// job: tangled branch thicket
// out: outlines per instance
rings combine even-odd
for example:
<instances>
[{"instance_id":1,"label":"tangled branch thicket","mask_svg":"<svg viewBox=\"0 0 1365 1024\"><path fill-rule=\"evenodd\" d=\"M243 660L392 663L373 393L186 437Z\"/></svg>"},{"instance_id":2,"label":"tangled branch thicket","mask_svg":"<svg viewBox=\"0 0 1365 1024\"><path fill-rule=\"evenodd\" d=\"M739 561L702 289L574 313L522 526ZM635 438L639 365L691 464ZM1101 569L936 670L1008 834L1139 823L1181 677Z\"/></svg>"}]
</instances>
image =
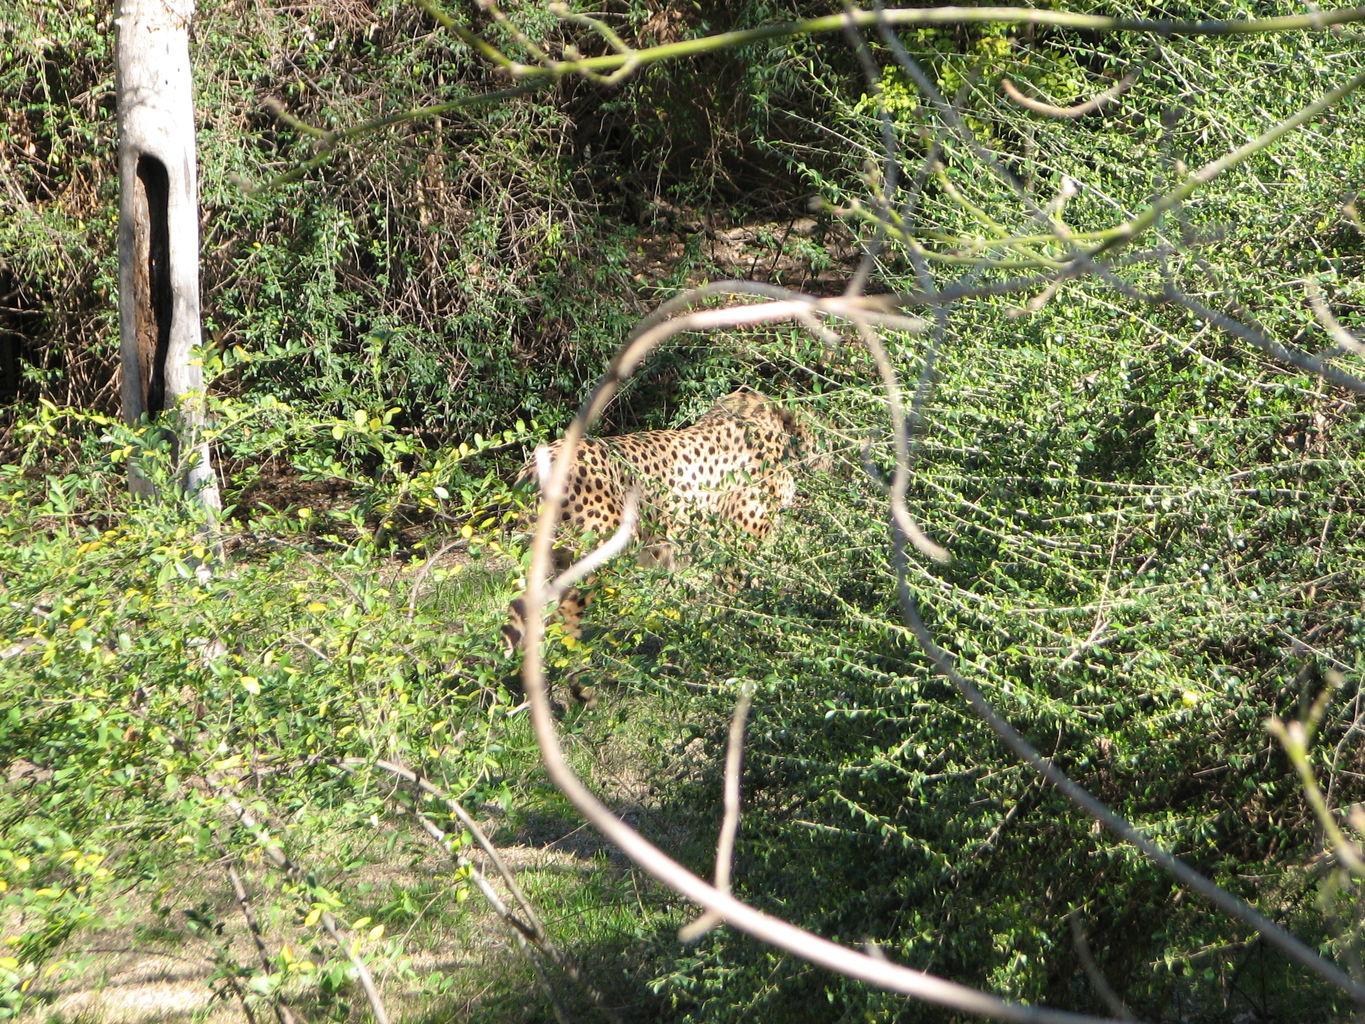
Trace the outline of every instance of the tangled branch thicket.
<instances>
[{"instance_id":1,"label":"tangled branch thicket","mask_svg":"<svg viewBox=\"0 0 1365 1024\"><path fill-rule=\"evenodd\" d=\"M138 935L208 964L207 983L280 1017L489 1016L553 1015L672 1021L1016 1019L1340 1020L1360 1009L1360 879L1365 543L1359 356L1365 241L1341 175L1363 152L1361 11L1279 12L1259 21L1146 21L1135 4L1104 17L1000 8L871 10L764 26L747 5L594 12L484 3L466 18L433 4L201 4L198 39L210 387L226 486L231 572L201 579L204 546L175 509L129 502L123 474L141 436L98 410L110 393L108 189L107 15L78 0L79 18L26 8L1 76L0 185L15 210L0 226L0 417L0 679L0 1013L59 998L41 979L81 973L92 931L141 912ZM774 539L753 551L704 553L672 578L598 565L606 596L580 640L548 631L522 664L537 736L575 811L545 779L498 634L523 555L510 479L606 362L610 369L568 430L575 439L606 411L610 429L684 421L739 385L756 386L818 423L834 471L812 473ZM541 685L565 675L600 694L597 710L551 721ZM542 608L567 581L546 579L553 519L541 517L527 608ZM844 267L831 241L852 238L863 257ZM168 453L145 452L146 472L172 475ZM642 879L622 850L677 891Z\"/></svg>"},{"instance_id":2,"label":"tangled branch thicket","mask_svg":"<svg viewBox=\"0 0 1365 1024\"><path fill-rule=\"evenodd\" d=\"M1063 288L1097 284L1134 304L1179 304L1202 322L1355 393L1365 393L1365 380L1277 341L1256 325L1205 304L1184 291L1172 263L1189 259L1202 268L1201 243L1183 207L1201 188L1358 92L1365 76L1357 74L1245 144L1192 172L1115 228L1074 232L1062 215L1077 186L1069 176L1046 209L978 138L956 105L947 101L880 12L870 16L899 72L920 91L918 167L904 173L893 110L880 96L886 78L874 65L851 12L845 22L864 65L883 131L883 165L870 203L856 208L873 230L866 256L841 300L791 294L765 303L687 314L680 311L726 292L725 285L702 289L670 303L637 329L571 423L555 470L545 481L525 596L526 607L538 611L560 584L548 575L564 482L575 447L617 390L657 346L688 330L716 330L787 319L802 323L820 341L831 336L818 320L835 316L852 323L878 369L890 412L895 470L886 491L892 532L892 563L903 626L933 664L1014 754L1083 811L1170 876L1358 1004L1365 1003L1365 985L1266 916L1179 859L1082 788L1015 729L959 666L959 656L946 649L963 639L950 629L927 627L918 602L953 596L924 590L936 582L923 567L911 568L910 547L937 561L947 561L915 523L907 501L916 428L933 431L930 403L936 366L955 307L990 294L1023 290L1017 282L978 290L970 281L994 270L1036 269L1034 313ZM729 864L717 864L717 884L708 884L616 817L569 767L556 733L542 659L543 617L532 611L521 677L531 698L534 727L551 777L589 821L655 877L704 908L704 920L721 921L838 973L957 1010L1010 1020L1051 1021L1091 1019L1007 1002L827 940L762 911L728 891ZM1111 620L1142 591L1144 603L1161 597L1136 581L1153 557L1111 589L1125 511L1154 504L1150 489L1107 487L1115 526L1092 631L1062 659L1033 656L1033 672L1061 671L1115 628ZM978 256L948 256L970 270L965 285L944 298L929 260L946 255L922 244L923 237L971 251L972 239L954 231L925 231L920 215L930 181L941 187L942 206L964 215L1016 261L992 265ZM927 335L914 405L907 413L893 360L877 334L878 326ZM870 301L861 294L879 259L890 248L909 260L919 289L913 296L874 296ZM947 169L964 159L976 167L975 186L984 181L1017 203L1018 215L1001 214L957 190ZM1077 569L1087 553L1055 538L1021 535L1013 553L1043 566L1059 561L1055 548L1066 548ZM1079 117L1100 109L1132 85L1132 77L1093 100L1064 109L1026 102L1019 105L1050 117ZM1357 842L1333 828L1343 872L1360 863ZM910 300L933 307L934 328L893 314ZM1111 256L1152 229L1161 231L1150 249L1133 258ZM1114 1009L1114 992L1102 978L1094 983ZM636 66L640 55L624 52L623 70ZM1330 825L1333 812L1319 799L1319 815ZM1005 225L1032 220L1031 234ZM1161 229L1163 217L1174 225L1173 237ZM1302 730L1296 752L1304 764Z\"/></svg>"}]
</instances>

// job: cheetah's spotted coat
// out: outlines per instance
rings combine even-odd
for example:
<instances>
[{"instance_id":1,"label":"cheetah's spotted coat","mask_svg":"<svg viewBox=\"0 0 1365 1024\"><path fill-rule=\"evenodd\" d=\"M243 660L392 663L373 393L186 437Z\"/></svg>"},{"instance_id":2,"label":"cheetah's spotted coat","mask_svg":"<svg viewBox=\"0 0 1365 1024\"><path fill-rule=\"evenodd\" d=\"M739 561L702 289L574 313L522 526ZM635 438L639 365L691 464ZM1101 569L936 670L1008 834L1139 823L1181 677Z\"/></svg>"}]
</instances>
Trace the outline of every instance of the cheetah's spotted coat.
<instances>
[{"instance_id":1,"label":"cheetah's spotted coat","mask_svg":"<svg viewBox=\"0 0 1365 1024\"><path fill-rule=\"evenodd\" d=\"M809 432L796 416L762 394L745 389L728 394L691 426L580 441L567 481L561 511L561 529L571 537L590 535L602 541L620 526L626 496L634 485L641 488L639 539L642 545L642 562L670 567L676 558L675 544L692 526L711 520L737 527L756 542L772 531L778 512L791 503L796 491L795 469L813 454ZM563 597L558 608L567 633L577 635L588 597L576 588ZM525 607L518 598L504 632L509 647L520 646ZM563 441L544 446L522 474L528 477L560 456ZM568 565L571 550L560 546L555 553L558 570Z\"/></svg>"}]
</instances>

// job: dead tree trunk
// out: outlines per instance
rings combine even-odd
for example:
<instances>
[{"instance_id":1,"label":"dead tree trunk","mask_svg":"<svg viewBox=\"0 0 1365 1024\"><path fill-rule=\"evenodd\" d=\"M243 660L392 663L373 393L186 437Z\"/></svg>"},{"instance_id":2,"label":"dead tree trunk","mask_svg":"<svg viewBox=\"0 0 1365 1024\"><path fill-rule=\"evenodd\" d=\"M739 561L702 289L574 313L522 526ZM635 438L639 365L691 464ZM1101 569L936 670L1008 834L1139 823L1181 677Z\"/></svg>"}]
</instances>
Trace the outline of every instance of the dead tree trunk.
<instances>
[{"instance_id":1,"label":"dead tree trunk","mask_svg":"<svg viewBox=\"0 0 1365 1024\"><path fill-rule=\"evenodd\" d=\"M202 433L205 409L201 366L191 360L201 338L199 290L199 242L195 137L188 41L194 0L119 0L116 10L117 42L116 54L119 121L120 224L119 229L120 282L119 291L123 415L130 424L172 413L157 427L170 431L181 487L212 514L220 508L218 488ZM155 487L134 469L129 482L135 493L151 497Z\"/></svg>"}]
</instances>

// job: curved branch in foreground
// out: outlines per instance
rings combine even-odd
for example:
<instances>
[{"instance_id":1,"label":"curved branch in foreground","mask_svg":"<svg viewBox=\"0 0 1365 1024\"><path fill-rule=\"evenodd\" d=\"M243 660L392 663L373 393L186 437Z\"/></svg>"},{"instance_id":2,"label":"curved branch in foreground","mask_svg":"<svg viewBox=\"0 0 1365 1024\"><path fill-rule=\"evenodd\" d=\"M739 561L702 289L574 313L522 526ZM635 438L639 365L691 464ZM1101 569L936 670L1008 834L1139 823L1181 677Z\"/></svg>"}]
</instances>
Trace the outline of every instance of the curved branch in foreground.
<instances>
[{"instance_id":1,"label":"curved branch in foreground","mask_svg":"<svg viewBox=\"0 0 1365 1024\"><path fill-rule=\"evenodd\" d=\"M1065 107L1053 105L1028 96L1021 92L1010 79L1001 79L1001 89L1011 101L1031 111L1055 118L1070 119L1077 119L1100 110L1107 104L1125 93L1137 81L1137 73L1133 72L1126 75L1110 88L1081 103Z\"/></svg>"},{"instance_id":2,"label":"curved branch in foreground","mask_svg":"<svg viewBox=\"0 0 1365 1024\"><path fill-rule=\"evenodd\" d=\"M531 709L531 721L548 775L588 821L638 865L668 887L739 930L808 961L872 985L966 1013L1027 1024L1097 1024L1108 1019L1010 1002L961 984L834 943L746 904L687 870L622 821L588 789L567 764L555 728L541 654L554 533L572 454L587 428L646 355L665 339L687 330L791 319L817 314L842 318L893 321L903 328L911 319L894 313L886 302L855 297L823 300L762 286L732 289L767 295L783 292L783 298L753 306L692 312L665 320L669 314L691 302L724 293L729 284L694 290L666 305L628 341L566 431L560 458L543 484L542 511L536 527L525 595L526 608L522 678Z\"/></svg>"},{"instance_id":3,"label":"curved branch in foreground","mask_svg":"<svg viewBox=\"0 0 1365 1024\"><path fill-rule=\"evenodd\" d=\"M899 314L891 296L819 299L767 285L725 281L691 291L660 307L627 341L565 432L562 455L543 484L542 512L538 520L528 570L522 679L531 709L531 721L548 775L585 818L635 863L671 889L702 907L706 918L718 918L753 937L853 979L963 1012L1004 1020L1056 1024L1079 1024L1100 1018L1019 1004L834 943L746 904L687 870L619 819L584 784L567 764L555 730L541 652L545 624L543 609L555 583L549 579L554 535L571 456L586 430L647 355L666 339L685 331L824 316L845 318L856 324L886 378L890 365L885 350L868 325L880 322L922 331L924 322ZM892 488L892 550L903 617L938 671L956 687L1011 751L1085 812L1190 889L1254 931L1286 955L1365 1006L1365 987L1246 903L1211 882L1137 830L1048 761L996 711L973 684L956 670L950 655L937 644L919 615L907 581L908 510L903 492ZM693 303L725 293L760 295L770 301L736 308L679 312ZM893 370L888 398L899 402ZM898 444L898 463L909 456Z\"/></svg>"}]
</instances>

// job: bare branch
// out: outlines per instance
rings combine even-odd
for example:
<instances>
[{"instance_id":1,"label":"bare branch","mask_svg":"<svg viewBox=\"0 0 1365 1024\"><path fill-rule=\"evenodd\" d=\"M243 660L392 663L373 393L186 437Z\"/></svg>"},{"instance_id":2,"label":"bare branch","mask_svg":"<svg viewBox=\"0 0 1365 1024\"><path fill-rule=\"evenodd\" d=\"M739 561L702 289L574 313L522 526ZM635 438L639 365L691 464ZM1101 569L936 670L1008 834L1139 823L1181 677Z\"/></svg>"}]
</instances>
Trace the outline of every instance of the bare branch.
<instances>
[{"instance_id":1,"label":"bare branch","mask_svg":"<svg viewBox=\"0 0 1365 1024\"><path fill-rule=\"evenodd\" d=\"M607 1007L603 994L585 978L580 968L552 942L534 906L527 897L498 851L462 804L428 779L400 763L382 759L372 762L359 758L348 758L339 764L344 770L352 771L373 766L400 778L419 792L441 801L485 854L520 908L520 916L512 912L474 864L462 856L456 856L458 865L468 868L471 879L493 909L511 929L524 949L528 941L586 993L605 1018L619 1022L618 1016ZM410 811L423 829L444 850L453 854L447 843L447 834L415 806ZM561 1011L547 982L545 987L558 1015Z\"/></svg>"},{"instance_id":2,"label":"bare branch","mask_svg":"<svg viewBox=\"0 0 1365 1024\"><path fill-rule=\"evenodd\" d=\"M1061 793L1114 834L1131 845L1185 886L1229 915L1254 929L1263 939L1306 968L1359 1001L1365 1002L1365 988L1287 931L1227 891L1214 884L1152 841L1073 781L1044 757L995 710L978 689L955 668L950 654L937 644L920 616L909 586L905 544L909 538L898 528L893 533L893 550L903 619L939 673L951 682L1013 753L1050 782Z\"/></svg>"},{"instance_id":3,"label":"bare branch","mask_svg":"<svg viewBox=\"0 0 1365 1024\"><path fill-rule=\"evenodd\" d=\"M1115 85L1086 101L1066 107L1057 106L1026 96L1008 79L1001 79L1001 89L1010 100L1029 110L1055 118L1076 119L1098 111L1112 101L1125 93L1137 80L1137 72L1131 72L1119 80Z\"/></svg>"},{"instance_id":4,"label":"bare branch","mask_svg":"<svg viewBox=\"0 0 1365 1024\"><path fill-rule=\"evenodd\" d=\"M620 524L612 536L596 547L549 582L546 593L547 604L558 601L569 588L621 553L630 542L635 533L639 517L640 488L636 486L628 491L623 505ZM537 454L544 455L543 449ZM545 472L548 477L548 465Z\"/></svg>"},{"instance_id":5,"label":"bare branch","mask_svg":"<svg viewBox=\"0 0 1365 1024\"><path fill-rule=\"evenodd\" d=\"M528 82L506 89L464 96L447 102L412 108L372 118L345 128L329 131L309 126L286 111L279 100L271 98L265 104L267 110L294 128L319 140L316 154L293 169L262 184L241 183L246 190L264 192L300 180L330 160L340 145L396 124L438 118L515 98L551 85L551 80L539 82Z\"/></svg>"},{"instance_id":6,"label":"bare branch","mask_svg":"<svg viewBox=\"0 0 1365 1024\"><path fill-rule=\"evenodd\" d=\"M467 548L469 543L466 538L461 537L446 543L435 552L426 557L414 578L410 589L407 612L407 620L410 624L415 616L419 596L426 577L442 556L451 550Z\"/></svg>"},{"instance_id":7,"label":"bare branch","mask_svg":"<svg viewBox=\"0 0 1365 1024\"><path fill-rule=\"evenodd\" d=\"M754 692L753 682L746 682L741 689L732 718L727 741L727 752L724 773L723 820L718 839L715 867L715 887L719 892L730 893L733 852L741 812L740 777L745 727ZM695 941L707 932L724 921L719 915L707 912L678 931L680 941L687 943Z\"/></svg>"},{"instance_id":8,"label":"bare branch","mask_svg":"<svg viewBox=\"0 0 1365 1024\"><path fill-rule=\"evenodd\" d=\"M889 491L891 517L897 528L909 539L916 550L935 561L946 564L951 558L949 552L928 538L911 516L905 497L909 482L910 434L897 376L884 347L867 324L859 323L858 327L864 343L878 368L886 394L896 455L894 475Z\"/></svg>"},{"instance_id":9,"label":"bare branch","mask_svg":"<svg viewBox=\"0 0 1365 1024\"><path fill-rule=\"evenodd\" d=\"M1344 371L1324 359L1290 348L1259 331L1234 319L1226 314L1212 309L1192 297L1168 287L1165 294L1167 298L1185 307L1198 317L1243 340L1276 359L1322 378L1356 393L1365 394L1365 380Z\"/></svg>"},{"instance_id":10,"label":"bare branch","mask_svg":"<svg viewBox=\"0 0 1365 1024\"><path fill-rule=\"evenodd\" d=\"M589 79L604 85L615 85L627 78L640 66L633 49L608 25L599 18L571 11L565 3L557 2L549 5L550 12L567 21L585 26L600 36L615 53L625 56L627 60L617 70L605 75L587 70L583 72ZM581 55L577 49L565 46L565 53L571 60L581 60Z\"/></svg>"},{"instance_id":11,"label":"bare branch","mask_svg":"<svg viewBox=\"0 0 1365 1024\"><path fill-rule=\"evenodd\" d=\"M1091 953L1079 911L1074 911L1066 917L1072 936L1073 948L1089 981L1108 1009L1116 1018L1126 1021L1137 1020L1106 979Z\"/></svg>"},{"instance_id":12,"label":"bare branch","mask_svg":"<svg viewBox=\"0 0 1365 1024\"><path fill-rule=\"evenodd\" d=\"M1326 302L1319 287L1315 281L1310 280L1304 283L1308 301L1318 321L1342 350L1358 356L1365 356L1365 344L1339 322Z\"/></svg>"},{"instance_id":13,"label":"bare branch","mask_svg":"<svg viewBox=\"0 0 1365 1024\"><path fill-rule=\"evenodd\" d=\"M543 487L545 496L532 544L526 585L522 681L530 704L532 725L548 775L587 820L641 868L684 897L738 929L811 962L873 985L966 1013L1034 1024L1096 1024L1100 1018L1009 1002L983 992L837 944L752 907L693 874L615 816L585 785L568 765L556 731L540 647L544 631L544 610L554 537L569 459L561 456ZM799 312L843 317L857 323L885 316L902 324L906 318L881 311L896 308L884 300L852 299L818 300L806 295L748 307L687 313L668 320L666 316L689 303L719 293L722 286L711 286L682 295L649 318L623 347L565 432L560 451L571 453L587 429L625 379L657 344L681 331L797 318ZM733 289L758 294L756 286Z\"/></svg>"},{"instance_id":14,"label":"bare branch","mask_svg":"<svg viewBox=\"0 0 1365 1024\"><path fill-rule=\"evenodd\" d=\"M544 932L533 906L502 859L497 849L462 805L425 777L399 762L381 759L372 762L359 758L351 758L341 762L341 767L348 771L374 766L405 781L421 792L440 800L485 853L527 917L530 929L539 936Z\"/></svg>"},{"instance_id":15,"label":"bare branch","mask_svg":"<svg viewBox=\"0 0 1365 1024\"><path fill-rule=\"evenodd\" d=\"M1155 224L1162 214L1177 207L1204 185L1258 153L1268 148L1284 136L1319 116L1365 84L1365 72L1361 72L1243 145L1206 164L1190 174L1184 182L1156 200L1140 213L1116 229L1116 235L1089 252L1092 257L1118 245L1125 244Z\"/></svg>"},{"instance_id":16,"label":"bare branch","mask_svg":"<svg viewBox=\"0 0 1365 1024\"><path fill-rule=\"evenodd\" d=\"M236 798L223 780L215 775L210 775L208 781L244 828L254 836L263 854L293 881L306 886L308 873L291 859L270 835L268 830L242 802ZM337 948L351 964L377 1024L389 1024L390 1018L367 965L342 935L336 919L330 911L323 910L318 920Z\"/></svg>"},{"instance_id":17,"label":"bare branch","mask_svg":"<svg viewBox=\"0 0 1365 1024\"><path fill-rule=\"evenodd\" d=\"M1300 779L1307 801L1324 832L1332 851L1338 862L1358 877L1365 877L1365 860L1358 845L1345 835L1327 802L1310 763L1308 754L1312 733L1323 713L1333 690L1339 688L1345 680L1333 671L1332 685L1319 696L1310 712L1308 727L1301 721L1285 722L1275 715L1267 723L1267 728L1283 747Z\"/></svg>"},{"instance_id":18,"label":"bare branch","mask_svg":"<svg viewBox=\"0 0 1365 1024\"><path fill-rule=\"evenodd\" d=\"M576 73L610 74L630 62L638 67L666 60L680 59L765 41L841 32L851 25L864 28L880 24L902 28L971 24L1002 24L1055 27L1086 31L1138 33L1160 36L1218 36L1278 33L1309 30L1320 31L1341 25L1365 22L1365 7L1258 19L1189 21L1165 19L1127 19L1057 10L999 7L953 6L921 9L851 10L846 13L732 31L595 57L528 64L513 61L439 10L430 0L416 0L423 9L502 72L525 80L556 79Z\"/></svg>"},{"instance_id":19,"label":"bare branch","mask_svg":"<svg viewBox=\"0 0 1365 1024\"><path fill-rule=\"evenodd\" d=\"M262 968L268 973L273 972L275 966L272 962L248 895L231 857L223 844L215 841L225 861L227 873L233 892L258 955ZM273 1004L277 1017L282 1024L295 1024L297 1019L282 994L276 993Z\"/></svg>"}]
</instances>

